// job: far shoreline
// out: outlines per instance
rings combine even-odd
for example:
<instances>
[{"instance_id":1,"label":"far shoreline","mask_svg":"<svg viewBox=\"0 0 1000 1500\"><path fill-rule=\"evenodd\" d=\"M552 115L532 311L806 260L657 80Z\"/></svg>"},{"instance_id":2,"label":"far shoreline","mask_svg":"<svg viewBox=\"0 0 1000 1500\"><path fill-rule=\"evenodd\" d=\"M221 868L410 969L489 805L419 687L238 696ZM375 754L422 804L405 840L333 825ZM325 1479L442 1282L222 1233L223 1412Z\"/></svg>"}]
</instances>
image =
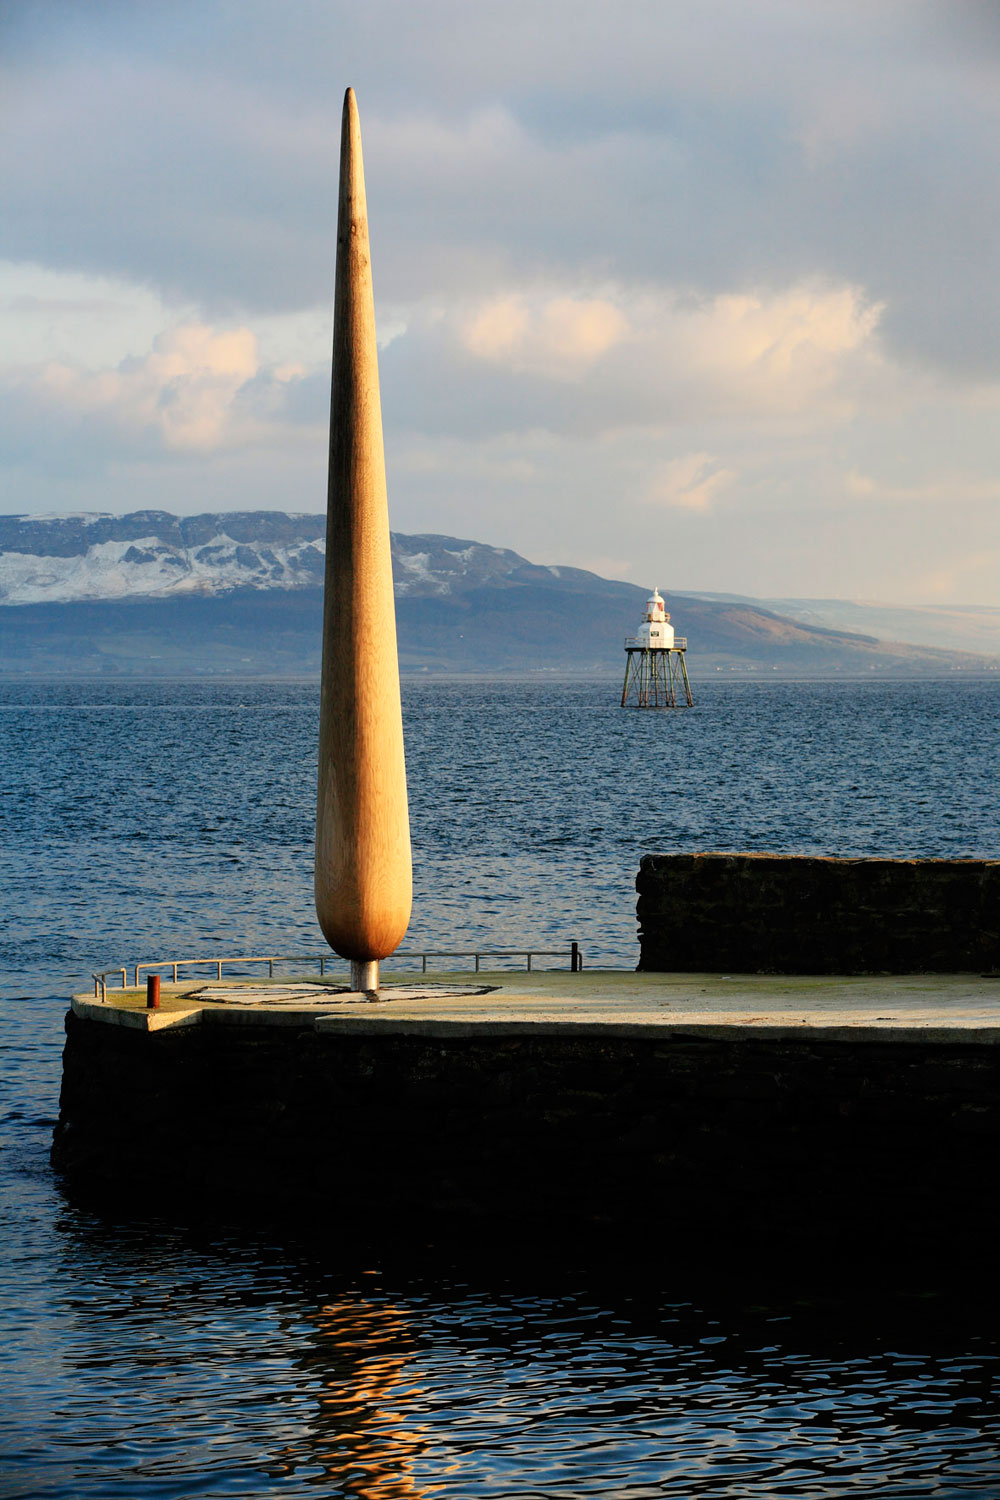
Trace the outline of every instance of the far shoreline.
<instances>
[{"instance_id":1,"label":"far shoreline","mask_svg":"<svg viewBox=\"0 0 1000 1500\"><path fill-rule=\"evenodd\" d=\"M863 672L800 672L778 667L702 666L691 679L695 691L724 683L775 685L834 683L854 684L990 682L1000 680L1000 662L995 667L973 670L958 668L933 673L889 670ZM311 685L319 689L320 672L229 672L225 671L133 672L17 672L0 669L0 686L43 684L137 685L210 683ZM621 687L620 673L593 669L576 672L563 669L527 668L465 671L457 669L400 667L401 682L405 684L434 682L555 684L588 683Z\"/></svg>"}]
</instances>

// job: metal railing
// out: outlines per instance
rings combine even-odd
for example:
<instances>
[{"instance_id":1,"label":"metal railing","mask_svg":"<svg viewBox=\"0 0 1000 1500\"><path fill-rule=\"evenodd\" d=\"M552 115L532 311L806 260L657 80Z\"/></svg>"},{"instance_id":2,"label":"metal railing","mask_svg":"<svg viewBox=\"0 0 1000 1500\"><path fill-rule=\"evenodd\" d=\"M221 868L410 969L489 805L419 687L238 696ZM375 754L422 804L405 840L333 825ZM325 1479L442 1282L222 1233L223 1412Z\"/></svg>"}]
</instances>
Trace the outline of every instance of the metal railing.
<instances>
[{"instance_id":1,"label":"metal railing","mask_svg":"<svg viewBox=\"0 0 1000 1500\"><path fill-rule=\"evenodd\" d=\"M173 983L177 984L179 971L186 968L209 966L214 968L217 982L222 980L224 966L268 965L268 977L273 979L275 963L317 963L321 977L325 974L327 964L348 962L330 953L316 955L303 954L177 959L141 962L134 965L134 988L139 988L141 971L170 970ZM482 960L517 958L525 960L527 972L531 972L533 959L551 957L568 957L570 972L583 972L583 957L578 942L572 941L568 947L555 950L524 949L512 950L433 950L413 952L399 952L392 955L392 960L421 961L421 973L428 973L428 959L474 959L474 972L480 972ZM120 976L122 990L128 987L129 966L118 966L92 974L95 997L106 1002L109 976Z\"/></svg>"},{"instance_id":2,"label":"metal railing","mask_svg":"<svg viewBox=\"0 0 1000 1500\"><path fill-rule=\"evenodd\" d=\"M679 650L686 650L688 643L687 638L676 636L671 646L651 646L649 642L640 642L638 637L625 637L625 649Z\"/></svg>"}]
</instances>

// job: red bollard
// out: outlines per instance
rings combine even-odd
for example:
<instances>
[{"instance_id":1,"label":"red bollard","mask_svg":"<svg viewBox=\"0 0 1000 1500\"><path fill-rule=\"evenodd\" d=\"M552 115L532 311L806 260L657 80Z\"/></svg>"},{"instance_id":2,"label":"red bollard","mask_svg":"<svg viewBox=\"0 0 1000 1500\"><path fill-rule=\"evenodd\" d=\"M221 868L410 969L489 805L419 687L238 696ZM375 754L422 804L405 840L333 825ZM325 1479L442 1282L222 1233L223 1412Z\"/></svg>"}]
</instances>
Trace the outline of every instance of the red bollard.
<instances>
[{"instance_id":1,"label":"red bollard","mask_svg":"<svg viewBox=\"0 0 1000 1500\"><path fill-rule=\"evenodd\" d=\"M147 1009L160 1008L160 988L161 980L159 975L154 975L150 974L147 978Z\"/></svg>"}]
</instances>

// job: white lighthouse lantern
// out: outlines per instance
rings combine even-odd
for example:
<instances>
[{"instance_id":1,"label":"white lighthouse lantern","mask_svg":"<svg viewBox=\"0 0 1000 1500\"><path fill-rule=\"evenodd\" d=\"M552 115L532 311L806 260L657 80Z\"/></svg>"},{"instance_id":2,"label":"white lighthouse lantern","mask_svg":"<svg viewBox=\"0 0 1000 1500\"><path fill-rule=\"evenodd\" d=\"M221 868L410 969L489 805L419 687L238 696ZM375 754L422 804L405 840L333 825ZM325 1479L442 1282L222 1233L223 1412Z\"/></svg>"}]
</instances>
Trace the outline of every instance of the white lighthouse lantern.
<instances>
[{"instance_id":1,"label":"white lighthouse lantern","mask_svg":"<svg viewBox=\"0 0 1000 1500\"><path fill-rule=\"evenodd\" d=\"M636 644L645 649L670 650L674 648L674 630L670 622L670 615L665 612L664 601L656 587L647 602L646 613L637 633Z\"/></svg>"}]
</instances>

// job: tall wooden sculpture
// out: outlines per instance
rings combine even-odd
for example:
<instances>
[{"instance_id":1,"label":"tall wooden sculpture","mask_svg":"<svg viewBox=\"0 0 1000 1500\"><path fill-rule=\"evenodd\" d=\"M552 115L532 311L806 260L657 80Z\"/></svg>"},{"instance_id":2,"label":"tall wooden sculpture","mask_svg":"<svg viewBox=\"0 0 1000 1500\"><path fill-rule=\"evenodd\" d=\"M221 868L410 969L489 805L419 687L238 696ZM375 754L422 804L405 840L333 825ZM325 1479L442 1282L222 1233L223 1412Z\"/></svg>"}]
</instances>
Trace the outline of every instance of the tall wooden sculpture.
<instances>
[{"instance_id":1,"label":"tall wooden sculpture","mask_svg":"<svg viewBox=\"0 0 1000 1500\"><path fill-rule=\"evenodd\" d=\"M408 926L412 895L411 859L372 282L359 118L354 92L348 88L343 109L337 243L315 874L316 909L321 929L333 949L351 961L351 989L372 992L378 989L378 961L395 951Z\"/></svg>"}]
</instances>

